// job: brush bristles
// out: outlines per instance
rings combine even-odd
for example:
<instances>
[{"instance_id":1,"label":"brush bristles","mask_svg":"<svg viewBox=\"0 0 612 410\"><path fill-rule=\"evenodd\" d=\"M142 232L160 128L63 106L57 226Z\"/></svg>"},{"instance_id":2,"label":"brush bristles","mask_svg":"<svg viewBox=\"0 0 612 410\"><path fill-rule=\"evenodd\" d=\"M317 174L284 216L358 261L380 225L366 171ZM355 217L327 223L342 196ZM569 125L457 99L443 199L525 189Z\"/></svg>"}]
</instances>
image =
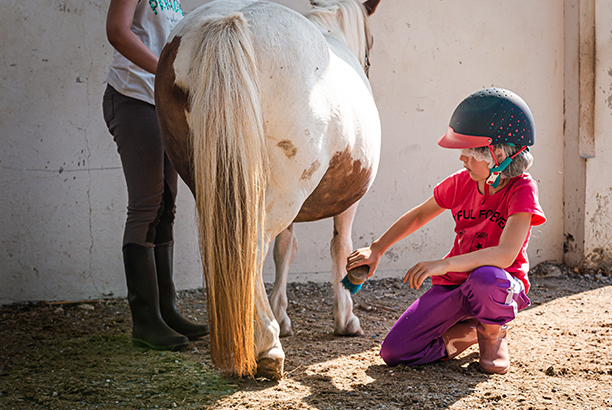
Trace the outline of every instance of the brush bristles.
<instances>
[{"instance_id":1,"label":"brush bristles","mask_svg":"<svg viewBox=\"0 0 612 410\"><path fill-rule=\"evenodd\" d=\"M363 284L363 283L356 285L351 282L348 275L346 276L345 276L341 282L345 288L346 289L352 294L356 294L361 288Z\"/></svg>"}]
</instances>

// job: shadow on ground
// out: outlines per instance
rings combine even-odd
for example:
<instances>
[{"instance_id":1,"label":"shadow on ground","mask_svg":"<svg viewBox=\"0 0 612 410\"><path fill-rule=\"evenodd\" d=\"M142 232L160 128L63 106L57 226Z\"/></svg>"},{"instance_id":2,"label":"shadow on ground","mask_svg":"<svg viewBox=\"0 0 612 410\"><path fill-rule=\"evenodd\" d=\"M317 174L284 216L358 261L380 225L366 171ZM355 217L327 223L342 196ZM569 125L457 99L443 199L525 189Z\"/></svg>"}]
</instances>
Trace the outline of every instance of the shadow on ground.
<instances>
[{"instance_id":1,"label":"shadow on ground","mask_svg":"<svg viewBox=\"0 0 612 410\"><path fill-rule=\"evenodd\" d=\"M78 302L23 304L0 307L0 407L8 409L223 408L317 409L490 408L569 408L575 404L582 408L608 408L612 395L612 318L606 308L612 298L611 277L605 272L578 274L562 266L555 269L533 270L530 296L533 305L521 313L511 326L512 370L505 376L483 374L478 370L478 349L472 348L455 360L422 366L386 367L378 355L380 342L403 310L429 287L414 291L397 279L369 280L354 298L356 314L360 317L365 336L350 338L333 336L333 293L329 284L311 283L293 283L288 286L289 306L288 311L293 323L294 336L282 340L286 355L286 377L279 382L228 379L218 373L211 364L207 338L193 342L187 351L176 353L140 351L131 347L129 337L132 322L124 299ZM185 314L199 320L206 319L205 301L201 292L187 291L179 294L179 305Z\"/></svg>"}]
</instances>

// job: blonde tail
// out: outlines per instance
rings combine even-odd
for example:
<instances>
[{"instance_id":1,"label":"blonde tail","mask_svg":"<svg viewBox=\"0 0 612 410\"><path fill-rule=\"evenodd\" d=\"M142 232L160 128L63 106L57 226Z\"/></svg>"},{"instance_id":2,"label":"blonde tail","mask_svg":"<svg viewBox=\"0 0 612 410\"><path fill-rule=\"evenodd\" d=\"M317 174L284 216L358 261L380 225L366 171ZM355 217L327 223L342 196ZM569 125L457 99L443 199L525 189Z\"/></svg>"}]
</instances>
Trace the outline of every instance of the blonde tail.
<instances>
[{"instance_id":1,"label":"blonde tail","mask_svg":"<svg viewBox=\"0 0 612 410\"><path fill-rule=\"evenodd\" d=\"M265 216L265 192L268 172L255 57L250 29L242 13L234 13L225 17L214 17L204 21L199 28L189 75L190 87L190 124L192 133L194 177L202 256L207 289L209 322L211 327L210 342L213 361L219 368L238 377L253 376L256 370L254 337L255 307L254 299L257 274L262 266L261 246L263 239Z\"/></svg>"}]
</instances>

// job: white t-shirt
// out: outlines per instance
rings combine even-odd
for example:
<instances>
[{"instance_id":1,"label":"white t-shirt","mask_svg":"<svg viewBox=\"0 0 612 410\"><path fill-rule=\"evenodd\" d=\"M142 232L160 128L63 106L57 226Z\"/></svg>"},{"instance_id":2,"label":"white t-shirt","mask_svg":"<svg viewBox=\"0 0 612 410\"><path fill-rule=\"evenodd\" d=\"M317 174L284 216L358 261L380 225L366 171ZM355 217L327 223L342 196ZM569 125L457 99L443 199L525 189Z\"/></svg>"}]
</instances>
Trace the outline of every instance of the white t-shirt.
<instances>
[{"instance_id":1,"label":"white t-shirt","mask_svg":"<svg viewBox=\"0 0 612 410\"><path fill-rule=\"evenodd\" d=\"M184 16L179 0L140 0L136 8L131 29L153 53L159 56L167 38L174 27ZM113 60L106 80L115 90L124 95L141 100L154 105L154 75L142 69L123 56L119 52L115 51Z\"/></svg>"}]
</instances>

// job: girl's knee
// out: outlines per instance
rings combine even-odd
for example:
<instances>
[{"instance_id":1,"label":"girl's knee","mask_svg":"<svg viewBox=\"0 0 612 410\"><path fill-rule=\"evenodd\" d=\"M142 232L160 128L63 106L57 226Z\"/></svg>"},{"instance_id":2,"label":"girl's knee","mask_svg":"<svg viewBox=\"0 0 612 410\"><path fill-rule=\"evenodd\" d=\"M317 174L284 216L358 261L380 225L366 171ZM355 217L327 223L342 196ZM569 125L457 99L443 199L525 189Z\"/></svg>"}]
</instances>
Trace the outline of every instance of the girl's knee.
<instances>
[{"instance_id":1,"label":"girl's knee","mask_svg":"<svg viewBox=\"0 0 612 410\"><path fill-rule=\"evenodd\" d=\"M504 270L496 267L488 266L484 266L473 271L466 282L462 287L462 292L466 297L466 301L469 306L470 315L486 323L493 324L503 324L515 318L518 311L517 299L521 301L521 308L528 305L528 300L524 294L520 281L514 278Z\"/></svg>"},{"instance_id":2,"label":"girl's knee","mask_svg":"<svg viewBox=\"0 0 612 410\"><path fill-rule=\"evenodd\" d=\"M483 266L473 271L468 278L462 287L462 293L470 300L472 304L479 300L478 304L486 304L491 302L496 303L506 303L509 288L512 283L512 278L505 270L491 266Z\"/></svg>"},{"instance_id":3,"label":"girl's knee","mask_svg":"<svg viewBox=\"0 0 612 410\"><path fill-rule=\"evenodd\" d=\"M399 364L400 360L399 356L397 353L397 349L392 348L393 343L390 343L383 341L380 351L380 356L387 365L392 366Z\"/></svg>"}]
</instances>

